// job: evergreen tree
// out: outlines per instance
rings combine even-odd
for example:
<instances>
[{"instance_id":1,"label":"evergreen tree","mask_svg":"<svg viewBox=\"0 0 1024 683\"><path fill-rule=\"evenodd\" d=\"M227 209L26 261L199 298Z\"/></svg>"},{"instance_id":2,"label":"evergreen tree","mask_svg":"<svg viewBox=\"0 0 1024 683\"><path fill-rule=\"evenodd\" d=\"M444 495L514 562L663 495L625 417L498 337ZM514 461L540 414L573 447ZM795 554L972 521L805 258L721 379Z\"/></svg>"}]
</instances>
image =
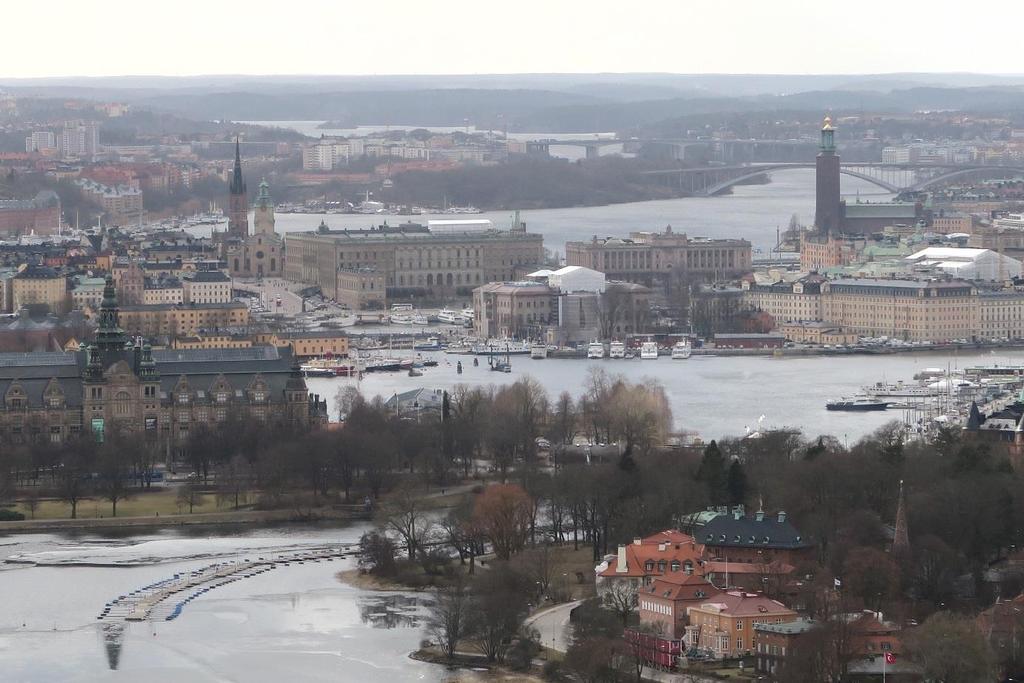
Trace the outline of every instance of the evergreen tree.
<instances>
[{"instance_id":1,"label":"evergreen tree","mask_svg":"<svg viewBox=\"0 0 1024 683\"><path fill-rule=\"evenodd\" d=\"M726 485L730 505L738 505L745 503L748 485L746 473L742 463L738 460L734 460L728 468Z\"/></svg>"},{"instance_id":2,"label":"evergreen tree","mask_svg":"<svg viewBox=\"0 0 1024 683\"><path fill-rule=\"evenodd\" d=\"M697 479L706 485L710 504L716 505L725 504L727 500L727 483L728 471L726 459L714 439L705 448L700 466L697 473Z\"/></svg>"}]
</instances>

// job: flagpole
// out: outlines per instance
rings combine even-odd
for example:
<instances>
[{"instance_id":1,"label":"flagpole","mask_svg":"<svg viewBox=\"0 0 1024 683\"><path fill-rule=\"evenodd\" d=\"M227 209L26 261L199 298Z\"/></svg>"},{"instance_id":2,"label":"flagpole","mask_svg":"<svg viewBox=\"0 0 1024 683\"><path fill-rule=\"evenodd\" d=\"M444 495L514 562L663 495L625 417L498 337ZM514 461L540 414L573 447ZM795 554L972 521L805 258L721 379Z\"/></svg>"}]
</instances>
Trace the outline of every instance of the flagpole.
<instances>
[{"instance_id":1,"label":"flagpole","mask_svg":"<svg viewBox=\"0 0 1024 683\"><path fill-rule=\"evenodd\" d=\"M883 653L883 672L882 683L885 683L886 679L886 673L887 657L885 653Z\"/></svg>"}]
</instances>

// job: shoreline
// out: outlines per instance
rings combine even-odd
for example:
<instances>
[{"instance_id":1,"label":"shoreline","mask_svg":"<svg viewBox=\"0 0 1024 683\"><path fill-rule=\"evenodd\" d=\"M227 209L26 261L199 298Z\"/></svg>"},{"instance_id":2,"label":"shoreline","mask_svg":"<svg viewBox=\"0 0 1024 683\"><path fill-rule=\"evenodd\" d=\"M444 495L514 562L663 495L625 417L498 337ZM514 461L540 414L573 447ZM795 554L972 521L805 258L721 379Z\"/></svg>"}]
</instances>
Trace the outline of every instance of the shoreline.
<instances>
[{"instance_id":1,"label":"shoreline","mask_svg":"<svg viewBox=\"0 0 1024 683\"><path fill-rule=\"evenodd\" d=\"M336 510L323 510L311 515L299 515L291 510L247 510L227 512L122 517L35 519L0 522L0 533L25 533L45 531L137 528L160 528L209 525L255 525L275 523L302 523L326 521L355 521L369 519L368 515Z\"/></svg>"}]
</instances>

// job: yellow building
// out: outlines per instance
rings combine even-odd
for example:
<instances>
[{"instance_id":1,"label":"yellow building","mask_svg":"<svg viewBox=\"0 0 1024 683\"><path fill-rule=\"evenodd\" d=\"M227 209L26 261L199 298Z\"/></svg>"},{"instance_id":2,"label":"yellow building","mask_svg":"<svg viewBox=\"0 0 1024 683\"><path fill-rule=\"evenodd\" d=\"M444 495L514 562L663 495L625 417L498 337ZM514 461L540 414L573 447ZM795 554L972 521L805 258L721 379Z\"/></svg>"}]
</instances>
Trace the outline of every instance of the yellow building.
<instances>
[{"instance_id":1,"label":"yellow building","mask_svg":"<svg viewBox=\"0 0 1024 683\"><path fill-rule=\"evenodd\" d=\"M975 336L976 325L974 309L976 302L976 291L970 283L963 281L925 281L863 278L830 280L822 283L822 319L859 335L872 337L885 336L911 341L944 341Z\"/></svg>"},{"instance_id":2,"label":"yellow building","mask_svg":"<svg viewBox=\"0 0 1024 683\"><path fill-rule=\"evenodd\" d=\"M124 306L120 311L120 322L125 331L130 334L148 337L166 336L172 338L180 336L194 336L201 330L213 330L246 327L250 321L248 307L242 302L212 304L188 304L172 305L168 304Z\"/></svg>"},{"instance_id":3,"label":"yellow building","mask_svg":"<svg viewBox=\"0 0 1024 683\"><path fill-rule=\"evenodd\" d=\"M342 331L321 330L308 332L299 331L293 332L277 332L259 333L252 336L253 342L257 344L265 344L278 347L288 347L293 355L297 357L317 357L329 355L336 357L347 357L349 349L349 339L346 333Z\"/></svg>"},{"instance_id":4,"label":"yellow building","mask_svg":"<svg viewBox=\"0 0 1024 683\"><path fill-rule=\"evenodd\" d=\"M67 278L51 268L40 266L30 265L21 269L13 278L12 297L12 306L15 311L26 305L48 305L53 312L63 313L69 310L69 295L67 285Z\"/></svg>"}]
</instances>

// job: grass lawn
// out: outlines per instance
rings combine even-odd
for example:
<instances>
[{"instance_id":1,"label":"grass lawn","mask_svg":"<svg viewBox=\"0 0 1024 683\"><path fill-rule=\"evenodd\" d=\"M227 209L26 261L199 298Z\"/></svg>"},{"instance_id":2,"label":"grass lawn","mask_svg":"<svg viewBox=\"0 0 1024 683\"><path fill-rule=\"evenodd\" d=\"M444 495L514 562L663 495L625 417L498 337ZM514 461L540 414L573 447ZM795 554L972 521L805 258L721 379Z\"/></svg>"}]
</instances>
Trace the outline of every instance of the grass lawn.
<instances>
[{"instance_id":1,"label":"grass lawn","mask_svg":"<svg viewBox=\"0 0 1024 683\"><path fill-rule=\"evenodd\" d=\"M581 544L580 550L574 550L571 542L550 549L554 557L552 565L551 584L553 590L568 591L573 599L583 599L595 596L594 563L592 557L592 550L590 546ZM583 577L583 584L578 581L577 572L581 573Z\"/></svg>"},{"instance_id":2,"label":"grass lawn","mask_svg":"<svg viewBox=\"0 0 1024 683\"><path fill-rule=\"evenodd\" d=\"M134 493L130 499L118 501L117 512L118 517L169 515L189 512L188 505L179 508L177 501L177 490L161 488L144 492ZM101 498L89 498L78 501L77 518L111 517L111 503ZM45 499L40 501L34 519L62 519L70 517L70 505L60 500ZM218 512L227 512L231 510L230 506L217 508L215 494L202 494L193 509L193 513ZM32 514L21 500L14 509L24 514L26 519L32 519Z\"/></svg>"}]
</instances>

